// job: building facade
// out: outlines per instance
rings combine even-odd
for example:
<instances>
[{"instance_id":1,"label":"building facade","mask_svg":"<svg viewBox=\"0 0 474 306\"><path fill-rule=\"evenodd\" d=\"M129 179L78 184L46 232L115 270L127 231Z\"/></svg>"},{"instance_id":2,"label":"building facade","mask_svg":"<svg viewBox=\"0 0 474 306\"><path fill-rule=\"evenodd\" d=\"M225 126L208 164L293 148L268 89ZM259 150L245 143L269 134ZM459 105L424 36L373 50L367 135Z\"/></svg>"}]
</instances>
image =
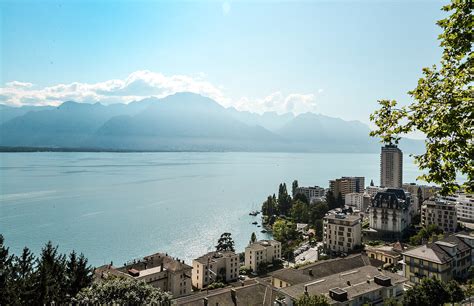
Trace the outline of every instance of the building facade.
<instances>
[{"instance_id":1,"label":"building facade","mask_svg":"<svg viewBox=\"0 0 474 306\"><path fill-rule=\"evenodd\" d=\"M329 189L336 198L340 193L343 199L345 199L346 194L353 193L360 193L364 192L365 186L365 177L340 177L342 178L331 180L329 182Z\"/></svg>"},{"instance_id":2,"label":"building facade","mask_svg":"<svg viewBox=\"0 0 474 306\"><path fill-rule=\"evenodd\" d=\"M313 186L315 187L297 187L293 196L297 194L304 194L310 203L316 199L320 199L325 197L327 191L323 188L318 186Z\"/></svg>"},{"instance_id":3,"label":"building facade","mask_svg":"<svg viewBox=\"0 0 474 306\"><path fill-rule=\"evenodd\" d=\"M94 273L95 281L100 281L106 278L110 275L131 278L139 281L143 281L166 292L170 292L175 297L180 297L192 293L191 276L192 267L185 264L183 260L176 259L162 253L157 253L134 261L119 268L114 267L111 265L107 265L97 268Z\"/></svg>"},{"instance_id":4,"label":"building facade","mask_svg":"<svg viewBox=\"0 0 474 306\"><path fill-rule=\"evenodd\" d=\"M245 249L245 266L249 268L253 271L257 271L260 264L271 264L275 260L281 260L281 243L275 240L261 240L247 246Z\"/></svg>"},{"instance_id":5,"label":"building facade","mask_svg":"<svg viewBox=\"0 0 474 306\"><path fill-rule=\"evenodd\" d=\"M369 209L369 216L370 228L376 232L374 235L381 239L395 240L400 239L410 224L411 220L410 198L409 194L402 189L386 189L388 190L376 194Z\"/></svg>"},{"instance_id":6,"label":"building facade","mask_svg":"<svg viewBox=\"0 0 474 306\"><path fill-rule=\"evenodd\" d=\"M473 263L474 250L474 235L465 233L460 233L448 236L438 241L409 250L403 253L403 273L410 283L416 284L426 277L434 277L444 282L447 282L455 278L466 278L469 274L469 269Z\"/></svg>"},{"instance_id":7,"label":"building facade","mask_svg":"<svg viewBox=\"0 0 474 306\"><path fill-rule=\"evenodd\" d=\"M457 222L456 205L445 200L432 198L434 199L425 200L421 208L421 222L422 226L427 227L430 225L435 225L441 229L445 232L455 232L457 228Z\"/></svg>"},{"instance_id":8,"label":"building facade","mask_svg":"<svg viewBox=\"0 0 474 306\"><path fill-rule=\"evenodd\" d=\"M459 193L454 195L442 198L455 205L457 213L458 221L469 223L474 223L474 195L472 194Z\"/></svg>"},{"instance_id":9,"label":"building facade","mask_svg":"<svg viewBox=\"0 0 474 306\"><path fill-rule=\"evenodd\" d=\"M380 163L380 187L400 188L402 187L403 175L403 154L401 150L395 145L387 145L381 148Z\"/></svg>"},{"instance_id":10,"label":"building facade","mask_svg":"<svg viewBox=\"0 0 474 306\"><path fill-rule=\"evenodd\" d=\"M360 216L352 215L332 214L323 218L323 242L325 249L335 252L349 252L355 249L356 247L361 246L361 232L362 228Z\"/></svg>"},{"instance_id":11,"label":"building facade","mask_svg":"<svg viewBox=\"0 0 474 306\"><path fill-rule=\"evenodd\" d=\"M353 207L358 210L364 212L369 207L371 202L371 198L369 194L365 193L350 193L345 195L345 205L348 206Z\"/></svg>"},{"instance_id":12,"label":"building facade","mask_svg":"<svg viewBox=\"0 0 474 306\"><path fill-rule=\"evenodd\" d=\"M238 279L240 266L239 255L229 251L230 252L211 252L193 260L192 265L193 265L192 276L192 284L194 288L202 289L215 281L228 282L234 281Z\"/></svg>"}]
</instances>

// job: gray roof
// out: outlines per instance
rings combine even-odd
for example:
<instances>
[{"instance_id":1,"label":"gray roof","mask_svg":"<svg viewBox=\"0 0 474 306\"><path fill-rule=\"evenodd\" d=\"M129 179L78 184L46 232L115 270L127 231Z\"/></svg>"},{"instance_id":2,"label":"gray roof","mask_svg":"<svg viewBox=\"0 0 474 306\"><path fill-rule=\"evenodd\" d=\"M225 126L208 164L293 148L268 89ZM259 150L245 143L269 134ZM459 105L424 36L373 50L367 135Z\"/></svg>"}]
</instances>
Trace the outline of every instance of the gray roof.
<instances>
[{"instance_id":1,"label":"gray roof","mask_svg":"<svg viewBox=\"0 0 474 306\"><path fill-rule=\"evenodd\" d=\"M377 267L384 265L382 261L372 259L362 254L356 254L343 258L339 258L321 261L296 269L291 268L278 270L269 274L273 277L289 283L292 285L309 281L327 276L362 267L371 265Z\"/></svg>"},{"instance_id":2,"label":"gray roof","mask_svg":"<svg viewBox=\"0 0 474 306\"><path fill-rule=\"evenodd\" d=\"M305 284L309 295L315 295L324 294L330 302L334 302L329 296L329 290L336 288L340 288L348 292L348 301L360 295L382 288L382 286L374 282L374 276L383 275L390 277L392 285L403 283L407 280L399 275L384 271L379 271L376 267L370 266L364 266L356 269L334 274L321 278L316 279L311 282L299 284L281 289L282 292L294 299L296 299L305 294Z\"/></svg>"},{"instance_id":3,"label":"gray roof","mask_svg":"<svg viewBox=\"0 0 474 306\"><path fill-rule=\"evenodd\" d=\"M239 256L233 252L229 251L225 251L223 252L210 252L195 259L194 260L202 264L207 264L208 260L208 258L211 262L214 260L225 257L228 257Z\"/></svg>"}]
</instances>

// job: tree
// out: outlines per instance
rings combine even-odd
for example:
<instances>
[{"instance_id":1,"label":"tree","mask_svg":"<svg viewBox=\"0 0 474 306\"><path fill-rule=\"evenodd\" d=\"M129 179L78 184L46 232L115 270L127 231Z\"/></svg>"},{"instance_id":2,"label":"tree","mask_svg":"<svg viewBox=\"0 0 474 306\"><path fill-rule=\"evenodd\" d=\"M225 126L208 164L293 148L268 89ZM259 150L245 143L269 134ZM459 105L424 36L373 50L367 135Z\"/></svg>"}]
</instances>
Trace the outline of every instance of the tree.
<instances>
[{"instance_id":1,"label":"tree","mask_svg":"<svg viewBox=\"0 0 474 306\"><path fill-rule=\"evenodd\" d=\"M321 219L317 219L315 223L315 236L317 240L318 241L322 241L323 237L323 220Z\"/></svg>"},{"instance_id":2,"label":"tree","mask_svg":"<svg viewBox=\"0 0 474 306\"><path fill-rule=\"evenodd\" d=\"M37 302L41 304L62 303L66 300L67 284L65 274L65 256L58 253L58 247L53 247L53 246L50 240L42 250L40 258L38 259L37 266L35 293Z\"/></svg>"},{"instance_id":3,"label":"tree","mask_svg":"<svg viewBox=\"0 0 474 306\"><path fill-rule=\"evenodd\" d=\"M464 299L464 293L456 282L452 281L447 284L436 278L423 278L420 283L406 291L403 300L403 304L416 306L420 305L442 305L446 303L453 303L461 301Z\"/></svg>"},{"instance_id":4,"label":"tree","mask_svg":"<svg viewBox=\"0 0 474 306\"><path fill-rule=\"evenodd\" d=\"M297 188L298 188L298 181L296 180L294 180L292 184L292 193L293 197L295 197L295 193Z\"/></svg>"},{"instance_id":5,"label":"tree","mask_svg":"<svg viewBox=\"0 0 474 306\"><path fill-rule=\"evenodd\" d=\"M83 288L89 286L92 282L92 268L87 265L88 261L82 253L77 259L76 253L74 251L70 253L68 261L66 265L66 274L68 286L68 293L70 297L74 296Z\"/></svg>"},{"instance_id":6,"label":"tree","mask_svg":"<svg viewBox=\"0 0 474 306\"><path fill-rule=\"evenodd\" d=\"M277 202L275 195L271 196L268 196L266 201L263 202L262 207L262 214L266 216L271 216L278 213L278 209Z\"/></svg>"},{"instance_id":7,"label":"tree","mask_svg":"<svg viewBox=\"0 0 474 306\"><path fill-rule=\"evenodd\" d=\"M297 238L298 234L296 230L296 224L292 222L282 219L277 219L273 225L273 237L277 240L281 242L286 242Z\"/></svg>"},{"instance_id":8,"label":"tree","mask_svg":"<svg viewBox=\"0 0 474 306\"><path fill-rule=\"evenodd\" d=\"M254 243L258 240L257 239L255 232L252 232L251 236L250 243Z\"/></svg>"},{"instance_id":9,"label":"tree","mask_svg":"<svg viewBox=\"0 0 474 306\"><path fill-rule=\"evenodd\" d=\"M318 220L324 218L324 217L329 210L327 203L323 202L319 202L312 206L312 208L310 214L311 215L310 220L313 224Z\"/></svg>"},{"instance_id":10,"label":"tree","mask_svg":"<svg viewBox=\"0 0 474 306\"><path fill-rule=\"evenodd\" d=\"M300 297L297 300L295 304L297 306L328 306L330 305L325 296L321 295L309 295L305 294Z\"/></svg>"},{"instance_id":11,"label":"tree","mask_svg":"<svg viewBox=\"0 0 474 306\"><path fill-rule=\"evenodd\" d=\"M291 197L287 192L287 188L285 183L279 185L279 192L277 201L278 205L278 209L280 214L286 215L288 214L290 209L291 209Z\"/></svg>"},{"instance_id":12,"label":"tree","mask_svg":"<svg viewBox=\"0 0 474 306\"><path fill-rule=\"evenodd\" d=\"M307 204L299 200L293 203L290 211L290 215L293 220L297 222L302 222L307 223L309 219L309 213L308 206Z\"/></svg>"},{"instance_id":13,"label":"tree","mask_svg":"<svg viewBox=\"0 0 474 306\"><path fill-rule=\"evenodd\" d=\"M330 210L336 208L337 206L336 198L335 197L333 192L332 191L328 191L326 194L326 201L328 206Z\"/></svg>"},{"instance_id":14,"label":"tree","mask_svg":"<svg viewBox=\"0 0 474 306\"><path fill-rule=\"evenodd\" d=\"M129 305L141 305L145 304L150 305L169 305L171 297L171 295L149 285L142 281L137 281L133 279L116 277L107 277L104 281L93 283L92 286L82 289L73 300L74 303L81 304L106 304Z\"/></svg>"},{"instance_id":15,"label":"tree","mask_svg":"<svg viewBox=\"0 0 474 306\"><path fill-rule=\"evenodd\" d=\"M299 201L303 202L307 204L309 204L309 201L305 194L301 193L296 193L298 194L294 195L293 199L293 203L297 201Z\"/></svg>"},{"instance_id":16,"label":"tree","mask_svg":"<svg viewBox=\"0 0 474 306\"><path fill-rule=\"evenodd\" d=\"M21 256L15 256L13 267L12 280L14 284L15 297L12 299L19 304L26 305L35 303L35 298L34 294L35 288L35 274L34 267L35 257L27 247L25 247L22 252Z\"/></svg>"},{"instance_id":17,"label":"tree","mask_svg":"<svg viewBox=\"0 0 474 306\"><path fill-rule=\"evenodd\" d=\"M340 208L344 207L345 204L342 196L341 192L339 192L336 200L336 207Z\"/></svg>"},{"instance_id":18,"label":"tree","mask_svg":"<svg viewBox=\"0 0 474 306\"><path fill-rule=\"evenodd\" d=\"M216 246L216 251L219 252L226 251L230 251L235 252L234 243L230 233L225 232L225 233L222 234L218 240L218 244Z\"/></svg>"},{"instance_id":19,"label":"tree","mask_svg":"<svg viewBox=\"0 0 474 306\"><path fill-rule=\"evenodd\" d=\"M4 237L0 233L0 293L0 305L5 305L9 304L11 292L11 288L9 282L11 276L12 270L12 256L9 255L9 248L4 245Z\"/></svg>"},{"instance_id":20,"label":"tree","mask_svg":"<svg viewBox=\"0 0 474 306\"><path fill-rule=\"evenodd\" d=\"M472 29L472 1L454 1L441 9L447 12L452 12L450 16L437 22L444 32L438 36L443 52L439 67L423 68L423 77L419 79L417 87L409 93L414 100L409 106L398 107L396 101L384 100L379 101L381 108L369 116L378 128L369 134L380 137L382 142L388 144L397 144L401 135L418 130L426 136L425 145L425 152L414 157L420 170L427 170L426 174L421 175L419 179L439 184L443 195L450 194L461 188L465 188L468 193L474 191L474 143L473 139L474 131L474 118L472 114L473 96L473 89L472 84L474 75L473 66L474 58L471 47L473 34ZM467 176L467 180L462 184L456 181L457 172Z\"/></svg>"}]
</instances>

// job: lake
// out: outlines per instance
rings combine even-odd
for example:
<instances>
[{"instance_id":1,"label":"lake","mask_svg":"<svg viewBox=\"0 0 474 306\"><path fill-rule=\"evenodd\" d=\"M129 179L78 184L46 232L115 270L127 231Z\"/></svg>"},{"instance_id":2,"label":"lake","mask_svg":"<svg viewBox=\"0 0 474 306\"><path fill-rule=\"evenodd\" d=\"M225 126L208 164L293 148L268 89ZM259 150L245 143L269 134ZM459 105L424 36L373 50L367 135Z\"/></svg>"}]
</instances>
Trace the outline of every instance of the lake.
<instances>
[{"instance_id":1,"label":"lake","mask_svg":"<svg viewBox=\"0 0 474 306\"><path fill-rule=\"evenodd\" d=\"M291 193L291 182L297 178L300 186L315 185L328 187L328 180L342 176L364 176L368 185L372 178L377 185L379 181L379 154L270 153L187 153L0 153L0 230L12 252L19 254L25 245L38 254L46 241L51 240L63 253L74 249L85 254L91 264L100 265L113 261L116 266L128 260L162 251L191 263L192 259L212 249L221 233L230 231L236 243L236 251L243 251L253 231L257 233L258 238L266 238L252 222L261 218L247 215L251 210L258 209L269 194L276 193L280 182L286 182ZM420 174L410 157L405 156L404 171L404 182L415 182L415 178Z\"/></svg>"}]
</instances>

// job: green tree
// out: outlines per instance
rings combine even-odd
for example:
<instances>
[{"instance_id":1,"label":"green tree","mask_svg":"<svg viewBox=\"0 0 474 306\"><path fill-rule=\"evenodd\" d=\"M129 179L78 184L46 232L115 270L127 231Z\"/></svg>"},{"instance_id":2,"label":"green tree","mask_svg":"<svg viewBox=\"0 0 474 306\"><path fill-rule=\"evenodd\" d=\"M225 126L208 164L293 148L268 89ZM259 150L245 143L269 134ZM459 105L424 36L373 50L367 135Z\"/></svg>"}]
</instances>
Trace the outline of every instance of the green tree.
<instances>
[{"instance_id":1,"label":"green tree","mask_svg":"<svg viewBox=\"0 0 474 306\"><path fill-rule=\"evenodd\" d=\"M268 196L266 201L263 202L262 207L262 214L266 216L271 216L275 214L278 214L278 210L277 201L275 195L271 196Z\"/></svg>"},{"instance_id":2,"label":"green tree","mask_svg":"<svg viewBox=\"0 0 474 306\"><path fill-rule=\"evenodd\" d=\"M330 210L336 208L337 206L337 202L335 197L332 191L328 191L326 194L326 201L328 206Z\"/></svg>"},{"instance_id":3,"label":"green tree","mask_svg":"<svg viewBox=\"0 0 474 306\"><path fill-rule=\"evenodd\" d=\"M11 293L11 288L9 280L10 280L12 271L12 263L13 257L9 255L9 248L4 245L4 237L0 233L0 293L0 305L6 305L10 303L11 297L12 291Z\"/></svg>"},{"instance_id":4,"label":"green tree","mask_svg":"<svg viewBox=\"0 0 474 306\"><path fill-rule=\"evenodd\" d=\"M296 224L292 222L282 219L277 219L273 225L273 237L277 240L281 242L286 242L297 238L298 234L296 230Z\"/></svg>"},{"instance_id":5,"label":"green tree","mask_svg":"<svg viewBox=\"0 0 474 306\"><path fill-rule=\"evenodd\" d=\"M255 232L252 232L251 236L250 243L254 243L258 240L257 239Z\"/></svg>"},{"instance_id":6,"label":"green tree","mask_svg":"<svg viewBox=\"0 0 474 306\"><path fill-rule=\"evenodd\" d=\"M370 120L377 124L377 129L371 132L370 136L379 136L382 142L388 144L397 144L401 135L414 131L421 131L426 137L424 154L414 156L419 168L427 171L419 179L439 184L443 195L452 193L460 188L465 188L468 193L474 191L474 118L473 113L474 95L472 84L474 75L472 45L473 30L472 23L472 1L457 1L453 0L451 4L444 6L443 10L451 13L448 17L437 22L444 32L438 36L443 52L439 68L435 66L423 69L423 77L419 79L417 87L409 93L415 101L407 106L398 107L396 101L384 100L379 101L381 108L370 115ZM467 180L461 184L456 179L457 172L467 176Z\"/></svg>"},{"instance_id":7,"label":"green tree","mask_svg":"<svg viewBox=\"0 0 474 306\"><path fill-rule=\"evenodd\" d=\"M292 194L294 198L296 190L298 187L298 181L296 180L294 180L292 184Z\"/></svg>"},{"instance_id":8,"label":"green tree","mask_svg":"<svg viewBox=\"0 0 474 306\"><path fill-rule=\"evenodd\" d=\"M219 252L226 251L230 251L235 252L234 244L235 244L231 236L231 233L228 233L226 232L222 234L218 240L218 244L216 246L216 251Z\"/></svg>"},{"instance_id":9,"label":"green tree","mask_svg":"<svg viewBox=\"0 0 474 306\"><path fill-rule=\"evenodd\" d=\"M336 207L339 208L345 207L343 206L345 205L341 192L339 192L336 200Z\"/></svg>"},{"instance_id":10,"label":"green tree","mask_svg":"<svg viewBox=\"0 0 474 306\"><path fill-rule=\"evenodd\" d=\"M457 283L454 280L447 284L435 278L423 278L419 284L417 284L405 292L403 300L403 304L416 306L420 305L442 305L446 303L451 303L458 302L464 299L464 293Z\"/></svg>"},{"instance_id":11,"label":"green tree","mask_svg":"<svg viewBox=\"0 0 474 306\"><path fill-rule=\"evenodd\" d=\"M279 192L277 201L278 205L278 209L279 213L284 215L288 215L289 211L291 208L291 197L292 196L288 195L287 188L285 183L283 183L279 185Z\"/></svg>"},{"instance_id":12,"label":"green tree","mask_svg":"<svg viewBox=\"0 0 474 306\"><path fill-rule=\"evenodd\" d=\"M318 241L322 241L323 237L323 220L321 219L317 219L315 223L315 236L317 240Z\"/></svg>"},{"instance_id":13,"label":"green tree","mask_svg":"<svg viewBox=\"0 0 474 306\"><path fill-rule=\"evenodd\" d=\"M299 201L303 202L307 204L309 204L309 201L305 194L301 193L297 193L299 194L294 195L293 199L293 203L297 201Z\"/></svg>"},{"instance_id":14,"label":"green tree","mask_svg":"<svg viewBox=\"0 0 474 306\"><path fill-rule=\"evenodd\" d=\"M78 258L74 250L73 252L70 253L69 258L66 264L66 275L68 286L67 288L69 296L73 297L83 288L89 286L92 282L92 268L87 265L88 261L82 253Z\"/></svg>"},{"instance_id":15,"label":"green tree","mask_svg":"<svg viewBox=\"0 0 474 306\"><path fill-rule=\"evenodd\" d=\"M72 301L78 304L99 305L111 304L120 305L169 305L170 303L171 295L149 285L142 281L137 281L133 279L114 277L110 277L103 281L94 283L93 282L92 286L82 289Z\"/></svg>"},{"instance_id":16,"label":"green tree","mask_svg":"<svg viewBox=\"0 0 474 306\"><path fill-rule=\"evenodd\" d=\"M62 303L66 301L67 284L65 274L65 256L58 253L58 247L53 247L53 246L50 240L45 246L42 251L37 263L35 294L37 302L41 304Z\"/></svg>"},{"instance_id":17,"label":"green tree","mask_svg":"<svg viewBox=\"0 0 474 306\"><path fill-rule=\"evenodd\" d=\"M309 295L305 294L303 295L297 299L295 305L298 306L328 306L330 305L326 297L322 295Z\"/></svg>"},{"instance_id":18,"label":"green tree","mask_svg":"<svg viewBox=\"0 0 474 306\"><path fill-rule=\"evenodd\" d=\"M296 222L302 222L307 223L309 219L309 213L308 206L307 204L299 200L293 203L290 211L290 215L292 219Z\"/></svg>"},{"instance_id":19,"label":"green tree","mask_svg":"<svg viewBox=\"0 0 474 306\"><path fill-rule=\"evenodd\" d=\"M25 246L20 256L15 256L13 267L12 280L14 284L15 290L15 294L14 301L19 304L24 305L29 305L35 303L35 273L34 268L35 258L31 251Z\"/></svg>"}]
</instances>

